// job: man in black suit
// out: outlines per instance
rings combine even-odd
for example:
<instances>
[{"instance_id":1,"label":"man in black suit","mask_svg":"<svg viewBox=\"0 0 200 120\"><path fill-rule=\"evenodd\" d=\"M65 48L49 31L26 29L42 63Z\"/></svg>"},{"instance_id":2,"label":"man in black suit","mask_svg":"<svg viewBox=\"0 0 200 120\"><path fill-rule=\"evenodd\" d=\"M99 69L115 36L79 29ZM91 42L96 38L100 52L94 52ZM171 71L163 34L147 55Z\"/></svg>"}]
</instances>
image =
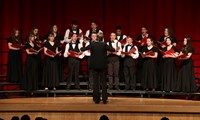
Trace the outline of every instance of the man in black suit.
<instances>
[{"instance_id":1,"label":"man in black suit","mask_svg":"<svg viewBox=\"0 0 200 120\"><path fill-rule=\"evenodd\" d=\"M97 40L93 42L91 42L91 44L86 47L81 48L81 51L85 51L90 49L91 53L90 62L90 66L93 71L93 81L94 79L93 88L93 99L96 104L98 104L100 101L100 82L101 80L102 88L102 99L104 104L106 104L108 99L107 94L106 74L107 64L107 51L111 51L114 52L115 50L115 49L107 45L106 43L102 42L99 41L99 38L97 38ZM97 33L93 33L91 34L95 34Z\"/></svg>"}]
</instances>

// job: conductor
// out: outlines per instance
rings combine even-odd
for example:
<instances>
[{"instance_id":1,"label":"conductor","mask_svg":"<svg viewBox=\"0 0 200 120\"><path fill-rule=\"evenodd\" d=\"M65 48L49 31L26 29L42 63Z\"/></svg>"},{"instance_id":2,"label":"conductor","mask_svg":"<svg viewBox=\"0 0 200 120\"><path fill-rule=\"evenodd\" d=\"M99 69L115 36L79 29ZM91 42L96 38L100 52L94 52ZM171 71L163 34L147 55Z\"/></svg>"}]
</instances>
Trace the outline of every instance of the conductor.
<instances>
[{"instance_id":1,"label":"conductor","mask_svg":"<svg viewBox=\"0 0 200 120\"><path fill-rule=\"evenodd\" d=\"M105 43L100 41L101 37L101 36L97 36L98 35L95 33L91 33L94 35L96 35L97 37L97 39L91 42L91 44L86 47L82 47L81 50L82 51L90 50L91 54L90 63L89 63L91 68L93 71L93 81L94 79L93 88L93 101L97 104L101 103L100 102L100 83L101 81L102 89L102 99L104 104L107 104L107 98L108 100L107 91L107 81L106 77L107 61L107 51L109 51L114 52L115 50L114 48L109 46Z\"/></svg>"}]
</instances>

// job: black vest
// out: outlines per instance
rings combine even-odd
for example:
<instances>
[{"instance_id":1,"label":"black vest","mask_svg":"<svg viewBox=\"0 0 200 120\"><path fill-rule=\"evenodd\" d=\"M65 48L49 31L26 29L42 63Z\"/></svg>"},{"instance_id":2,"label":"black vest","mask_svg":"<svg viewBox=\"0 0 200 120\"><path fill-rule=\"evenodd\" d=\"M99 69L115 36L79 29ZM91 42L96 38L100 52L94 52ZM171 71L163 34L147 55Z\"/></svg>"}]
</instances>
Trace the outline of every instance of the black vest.
<instances>
[{"instance_id":1,"label":"black vest","mask_svg":"<svg viewBox=\"0 0 200 120\"><path fill-rule=\"evenodd\" d=\"M123 40L123 36L125 35L121 34L119 40L118 38L119 42L121 40ZM116 38L117 38L117 37L116 36Z\"/></svg>"},{"instance_id":2,"label":"black vest","mask_svg":"<svg viewBox=\"0 0 200 120\"><path fill-rule=\"evenodd\" d=\"M77 29L76 32L76 34L79 34L80 33L80 29ZM71 31L69 32L74 33L72 29L69 30Z\"/></svg>"},{"instance_id":3,"label":"black vest","mask_svg":"<svg viewBox=\"0 0 200 120\"><path fill-rule=\"evenodd\" d=\"M114 62L119 61L119 56L113 54L109 54L108 57L108 62ZM112 43L113 42L109 41L109 46L112 47ZM117 44L116 47L120 47L118 45L118 41L116 44Z\"/></svg>"},{"instance_id":4,"label":"black vest","mask_svg":"<svg viewBox=\"0 0 200 120\"><path fill-rule=\"evenodd\" d=\"M89 37L90 38L92 33L95 32L95 33L99 33L99 29L97 29L94 31L91 29L90 29L88 38Z\"/></svg>"},{"instance_id":5,"label":"black vest","mask_svg":"<svg viewBox=\"0 0 200 120\"><path fill-rule=\"evenodd\" d=\"M112 43L113 42L109 41L109 46L113 47L112 46ZM116 47L120 47L118 45L118 41L116 44L117 44Z\"/></svg>"},{"instance_id":6,"label":"black vest","mask_svg":"<svg viewBox=\"0 0 200 120\"><path fill-rule=\"evenodd\" d=\"M78 44L80 43L77 42L75 43L69 43L69 51L80 52L79 47L78 49ZM75 44L75 48L72 47L72 44Z\"/></svg>"},{"instance_id":7,"label":"black vest","mask_svg":"<svg viewBox=\"0 0 200 120\"><path fill-rule=\"evenodd\" d=\"M128 49L128 45L126 45L125 48L125 52L129 52ZM135 46L133 45L132 44L130 50ZM125 55L125 57L128 57L129 59L130 56Z\"/></svg>"},{"instance_id":8,"label":"black vest","mask_svg":"<svg viewBox=\"0 0 200 120\"><path fill-rule=\"evenodd\" d=\"M129 52L128 49L128 45L126 45L125 48L125 52ZM135 46L133 45L132 44L130 50Z\"/></svg>"}]
</instances>

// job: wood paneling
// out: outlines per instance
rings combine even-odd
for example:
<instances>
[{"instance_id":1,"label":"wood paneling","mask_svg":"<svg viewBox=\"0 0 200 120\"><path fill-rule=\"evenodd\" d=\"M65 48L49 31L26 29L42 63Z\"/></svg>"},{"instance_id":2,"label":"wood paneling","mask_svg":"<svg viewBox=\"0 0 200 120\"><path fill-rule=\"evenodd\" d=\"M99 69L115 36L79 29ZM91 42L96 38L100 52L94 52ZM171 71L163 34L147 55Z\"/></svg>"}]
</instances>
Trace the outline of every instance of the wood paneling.
<instances>
[{"instance_id":1,"label":"wood paneling","mask_svg":"<svg viewBox=\"0 0 200 120\"><path fill-rule=\"evenodd\" d=\"M198 114L179 114L161 113L109 113L105 112L99 113L98 112L94 113L78 113L58 112L60 113L56 112L17 112L1 113L0 111L0 116L6 120L10 120L12 117L13 116L17 116L21 117L22 115L27 114L31 117L31 120L33 120L37 117L43 117L48 119L49 120L99 120L99 117L102 115L107 115L109 118L109 120L160 120L163 116L167 116L170 120L198 120L200 119L200 115Z\"/></svg>"}]
</instances>

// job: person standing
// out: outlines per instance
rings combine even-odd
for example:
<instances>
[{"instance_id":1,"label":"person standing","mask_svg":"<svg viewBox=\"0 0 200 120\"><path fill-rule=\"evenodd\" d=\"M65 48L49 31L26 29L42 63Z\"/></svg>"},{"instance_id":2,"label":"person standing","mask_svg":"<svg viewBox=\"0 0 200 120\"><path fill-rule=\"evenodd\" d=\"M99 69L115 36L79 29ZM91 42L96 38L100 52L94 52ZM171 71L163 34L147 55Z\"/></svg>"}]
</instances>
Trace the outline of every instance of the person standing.
<instances>
[{"instance_id":1,"label":"person standing","mask_svg":"<svg viewBox=\"0 0 200 120\"><path fill-rule=\"evenodd\" d=\"M126 43L126 38L127 36L123 33L123 29L122 26L118 25L115 27L116 38L121 44L121 46L122 50L123 48ZM120 82L124 82L125 80L124 79L123 66L123 62L124 64L123 58L120 57L119 59L120 63L119 72L119 80Z\"/></svg>"},{"instance_id":2,"label":"person standing","mask_svg":"<svg viewBox=\"0 0 200 120\"><path fill-rule=\"evenodd\" d=\"M127 36L124 34L123 34L122 30L122 26L118 25L115 27L116 39L119 41L126 39Z\"/></svg>"},{"instance_id":3,"label":"person standing","mask_svg":"<svg viewBox=\"0 0 200 120\"><path fill-rule=\"evenodd\" d=\"M147 46L144 47L142 51L141 55L143 58L143 66L142 75L142 79L141 84L142 82L142 87L147 90L151 89L154 92L157 87L157 65L156 60L158 55L158 51L157 46L156 48L153 44L153 39L151 38L147 38L147 43L146 41Z\"/></svg>"},{"instance_id":4,"label":"person standing","mask_svg":"<svg viewBox=\"0 0 200 120\"><path fill-rule=\"evenodd\" d=\"M195 92L196 88L195 82L194 69L192 57L193 52L194 54L194 49L191 44L191 39L190 37L186 37L185 39L184 37L183 46L181 48L180 54L178 59L181 60L180 69L179 68L178 78L178 82L177 86L178 90L177 91L185 92L190 93ZM185 57L180 57L183 56Z\"/></svg>"},{"instance_id":5,"label":"person standing","mask_svg":"<svg viewBox=\"0 0 200 120\"><path fill-rule=\"evenodd\" d=\"M15 29L13 29L11 36L8 40L8 48L9 48L7 68L7 78L8 82L12 82L13 84L13 82L20 83L22 80L22 62L21 53L20 49L22 48L22 42L20 37L20 33L19 30Z\"/></svg>"},{"instance_id":6,"label":"person standing","mask_svg":"<svg viewBox=\"0 0 200 120\"><path fill-rule=\"evenodd\" d=\"M136 60L139 56L139 54L137 46L133 45L133 38L130 36L127 37L127 42L124 47L122 51L122 56L124 59L124 66L123 70L124 69L125 85L125 90L129 90L131 88L133 90L137 89L136 88Z\"/></svg>"},{"instance_id":7,"label":"person standing","mask_svg":"<svg viewBox=\"0 0 200 120\"><path fill-rule=\"evenodd\" d=\"M73 22L72 20L71 27L72 28L67 29L65 33L64 40L66 43L70 43L71 42L71 38L73 34L77 34L78 39L77 37L78 40L77 41L81 43L83 42L83 34L82 30L78 27L78 21L74 20Z\"/></svg>"},{"instance_id":8,"label":"person standing","mask_svg":"<svg viewBox=\"0 0 200 120\"><path fill-rule=\"evenodd\" d=\"M54 39L56 45L57 43L58 48L58 51L62 53L63 53L64 49L62 49L64 45L63 42L64 44L64 39L63 41L64 37L58 32L58 28L57 25L53 25L50 29L49 33L44 36L44 40L47 41L48 39L49 34L53 33L54 35ZM58 65L59 75L59 81L63 81L64 79L64 60L63 56L56 56L57 61Z\"/></svg>"},{"instance_id":9,"label":"person standing","mask_svg":"<svg viewBox=\"0 0 200 120\"><path fill-rule=\"evenodd\" d=\"M39 28L35 26L34 25L29 34L33 34L34 36L35 41L34 39L34 41L38 47L41 47L39 48L43 47L45 41L42 40L42 38L39 33ZM27 41L29 39L27 36Z\"/></svg>"},{"instance_id":10,"label":"person standing","mask_svg":"<svg viewBox=\"0 0 200 120\"><path fill-rule=\"evenodd\" d=\"M111 33L110 36L110 40L107 44L115 49L115 51L118 51L116 52L108 52L108 76L109 84L108 89L111 90L113 89L113 84L115 87L116 90L120 90L119 85L119 59L121 55L121 43L116 40L116 35L115 33ZM114 81L114 84L113 83Z\"/></svg>"},{"instance_id":11,"label":"person standing","mask_svg":"<svg viewBox=\"0 0 200 120\"><path fill-rule=\"evenodd\" d=\"M176 61L175 61L178 56L178 50L173 44L172 39L174 38L168 37L167 39L166 37L166 42L167 46L163 48L164 55L161 51L163 59L163 63L161 64L163 64L160 72L161 72L161 90L167 92L169 92L176 91L177 87L176 89L177 78L176 63Z\"/></svg>"},{"instance_id":12,"label":"person standing","mask_svg":"<svg viewBox=\"0 0 200 120\"><path fill-rule=\"evenodd\" d=\"M175 46L176 46L177 42L176 38L174 36L172 28L168 27L167 26L164 30L164 35L159 39L158 43L161 48L167 47L166 46L166 39L170 37L172 42L172 45Z\"/></svg>"},{"instance_id":13,"label":"person standing","mask_svg":"<svg viewBox=\"0 0 200 120\"><path fill-rule=\"evenodd\" d=\"M39 61L37 56L41 49L34 43L34 34L29 34L28 40L25 46L24 47L25 50L27 54L24 67L24 77L22 87L23 85L23 89L27 90L27 92L31 92L37 90L39 87L38 83L40 79L39 72L40 61Z\"/></svg>"},{"instance_id":14,"label":"person standing","mask_svg":"<svg viewBox=\"0 0 200 120\"><path fill-rule=\"evenodd\" d=\"M99 29L98 30L98 25L97 21L93 20L95 21L91 21L91 29L87 30L85 35L85 39L84 37L85 41L90 40L91 40L91 36L93 32L94 33L100 34L98 33L103 34L103 31ZM103 37L101 40L104 41Z\"/></svg>"},{"instance_id":15,"label":"person standing","mask_svg":"<svg viewBox=\"0 0 200 120\"><path fill-rule=\"evenodd\" d=\"M138 43L140 43L140 50L138 51L141 51L142 50L145 45L146 47L146 42L147 38L152 38L152 37L148 32L148 30L146 26L143 26L141 29L141 33L137 38Z\"/></svg>"},{"instance_id":16,"label":"person standing","mask_svg":"<svg viewBox=\"0 0 200 120\"><path fill-rule=\"evenodd\" d=\"M176 46L176 42L177 42L176 38L174 36L172 28L168 27L167 26L164 30L163 35L157 42L159 44L157 44L159 49L162 50L167 46L166 40L169 36L172 40L170 41L172 41L172 45L175 46ZM161 75L163 67L163 64L164 60L161 53L159 51L158 54L158 60L157 58L158 62L157 61L158 65L158 84L160 85L158 85L160 88L161 84Z\"/></svg>"},{"instance_id":17,"label":"person standing","mask_svg":"<svg viewBox=\"0 0 200 120\"><path fill-rule=\"evenodd\" d=\"M45 57L44 61L43 74L43 85L45 86L45 90L48 90L49 88L53 88L53 90L56 90L56 88L59 84L59 79L58 66L56 57L57 55L61 56L61 53L59 53L57 44L54 41L54 34L52 33L50 33L48 39L48 40L44 45L44 51Z\"/></svg>"},{"instance_id":18,"label":"person standing","mask_svg":"<svg viewBox=\"0 0 200 120\"><path fill-rule=\"evenodd\" d=\"M141 53L144 47L146 47L146 44L147 38L153 38L148 32L148 28L146 26L142 26L144 27L141 27L141 33L139 36L138 34L137 41L139 43L139 47L138 48ZM142 57L140 54L139 57L137 60L137 68L136 77L138 82L142 82L142 79L143 75L142 77L143 66L143 62L144 62Z\"/></svg>"},{"instance_id":19,"label":"person standing","mask_svg":"<svg viewBox=\"0 0 200 120\"><path fill-rule=\"evenodd\" d=\"M91 52L91 58L90 67L92 68L93 72L93 78L94 82L93 87L93 101L97 104L99 104L100 100L100 83L101 81L102 89L102 99L104 104L107 104L107 98L108 100L107 91L107 82L106 78L107 60L107 51L115 52L115 49L107 45L106 43L99 41L99 37L96 41L92 42L91 43L91 44L86 47L81 48L81 52L82 51L90 50Z\"/></svg>"},{"instance_id":20,"label":"person standing","mask_svg":"<svg viewBox=\"0 0 200 120\"><path fill-rule=\"evenodd\" d=\"M73 34L71 38L71 42L67 44L65 49L64 56L66 59L68 56L68 71L69 73L67 83L66 89L69 90L71 86L71 84L73 77L72 78L73 74L73 70L74 72L75 84L75 88L79 90L81 90L79 80L79 76L80 62L80 58L81 60L84 56L84 54L78 54L81 53L80 50L80 49L82 46L82 44L78 42L77 43L78 38L77 34ZM76 54L72 55L74 54L72 53L78 53Z\"/></svg>"},{"instance_id":21,"label":"person standing","mask_svg":"<svg viewBox=\"0 0 200 120\"><path fill-rule=\"evenodd\" d=\"M33 26L29 34L33 34L34 36L34 42L39 48L43 48L44 44L46 41L44 41L40 35L39 30L40 29L36 26ZM42 55L43 57L43 52L39 52L37 55L37 56L39 63L39 76L41 80L42 78L42 74L43 64L43 60L42 62L43 58ZM40 86L42 84L40 80L39 82ZM27 42L29 38L30 37L27 37Z\"/></svg>"}]
</instances>

